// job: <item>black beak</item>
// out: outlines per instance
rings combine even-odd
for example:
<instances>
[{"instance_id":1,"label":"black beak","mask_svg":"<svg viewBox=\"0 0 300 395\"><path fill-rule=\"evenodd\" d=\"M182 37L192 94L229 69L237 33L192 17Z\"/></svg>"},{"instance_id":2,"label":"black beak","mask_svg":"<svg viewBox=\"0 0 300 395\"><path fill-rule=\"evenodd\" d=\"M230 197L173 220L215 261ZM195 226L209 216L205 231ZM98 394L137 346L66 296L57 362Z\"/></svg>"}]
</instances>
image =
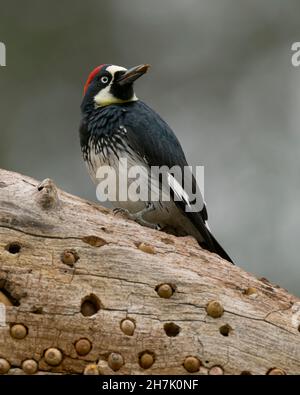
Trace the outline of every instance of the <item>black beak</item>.
<instances>
[{"instance_id":1,"label":"black beak","mask_svg":"<svg viewBox=\"0 0 300 395\"><path fill-rule=\"evenodd\" d=\"M146 73L150 66L149 64L143 64L132 68L128 70L118 78L116 82L120 85L123 85L132 83Z\"/></svg>"}]
</instances>

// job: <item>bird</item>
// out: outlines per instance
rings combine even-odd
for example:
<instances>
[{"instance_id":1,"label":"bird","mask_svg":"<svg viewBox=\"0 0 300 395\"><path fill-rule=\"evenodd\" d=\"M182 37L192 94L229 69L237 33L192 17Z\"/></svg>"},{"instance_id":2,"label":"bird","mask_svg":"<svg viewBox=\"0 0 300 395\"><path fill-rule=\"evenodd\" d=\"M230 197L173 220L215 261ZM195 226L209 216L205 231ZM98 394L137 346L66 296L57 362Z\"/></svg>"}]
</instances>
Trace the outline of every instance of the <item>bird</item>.
<instances>
[{"instance_id":1,"label":"bird","mask_svg":"<svg viewBox=\"0 0 300 395\"><path fill-rule=\"evenodd\" d=\"M120 213L144 226L161 230L180 236L194 236L202 248L217 254L222 258L232 263L232 260L213 235L208 225L208 212L197 181L189 166L180 142L171 128L162 118L159 114L136 96L134 87L137 80L147 72L150 66L146 63L127 69L127 68L110 64L101 64L91 71L84 85L81 107L81 119L79 131L82 155L90 176L95 183L99 182L97 174L99 170L107 166L114 169L120 178L120 165L125 158L128 167L138 166L146 169L140 180L140 185L145 186L147 190L151 187L154 191L153 196L149 193L144 200L140 199L121 199L119 187L115 186L116 198L112 203L115 213ZM163 168L171 169L175 167L185 174L185 182L179 182L179 178L167 169L165 177L158 173L152 173L152 169ZM169 188L169 199L163 199L166 193ZM127 179L127 188L130 183ZM185 168L190 170L185 173ZM197 210L191 208L197 206Z\"/></svg>"}]
</instances>

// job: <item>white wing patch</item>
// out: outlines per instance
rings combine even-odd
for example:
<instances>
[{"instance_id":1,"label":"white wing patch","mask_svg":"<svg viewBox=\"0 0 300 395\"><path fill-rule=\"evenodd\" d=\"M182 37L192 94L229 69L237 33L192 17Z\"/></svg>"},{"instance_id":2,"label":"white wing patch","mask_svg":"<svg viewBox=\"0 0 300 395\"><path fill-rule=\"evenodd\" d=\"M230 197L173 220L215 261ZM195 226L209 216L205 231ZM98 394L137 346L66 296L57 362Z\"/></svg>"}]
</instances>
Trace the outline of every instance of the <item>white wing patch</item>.
<instances>
[{"instance_id":1,"label":"white wing patch","mask_svg":"<svg viewBox=\"0 0 300 395\"><path fill-rule=\"evenodd\" d=\"M179 199L184 200L186 204L190 207L191 207L189 197L187 193L182 187L178 181L169 173L168 174L168 181L169 187L173 190L175 194Z\"/></svg>"}]
</instances>

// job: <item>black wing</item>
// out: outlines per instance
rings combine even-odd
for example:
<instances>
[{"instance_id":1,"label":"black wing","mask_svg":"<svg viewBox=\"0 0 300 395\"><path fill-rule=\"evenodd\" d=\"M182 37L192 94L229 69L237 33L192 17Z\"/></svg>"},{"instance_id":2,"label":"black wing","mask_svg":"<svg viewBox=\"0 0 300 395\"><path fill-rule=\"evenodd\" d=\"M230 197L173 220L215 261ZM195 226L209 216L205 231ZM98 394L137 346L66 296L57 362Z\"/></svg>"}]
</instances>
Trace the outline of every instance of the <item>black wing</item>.
<instances>
[{"instance_id":1,"label":"black wing","mask_svg":"<svg viewBox=\"0 0 300 395\"><path fill-rule=\"evenodd\" d=\"M131 108L129 107L124 120L129 143L134 151L139 153L140 156L145 158L150 166L167 166L170 168L175 165L180 166L183 175L184 169L188 164L181 146L177 138L174 133L164 120L153 110L141 101L137 101ZM181 200L175 199L175 192L173 189L173 197L175 202L178 207L190 220L199 231L205 240L206 248L212 252L216 252L214 241L210 233L205 224L207 217L207 211L199 188L196 182L194 175L190 172L189 176L193 192L197 192L197 198L201 200L201 210L197 212L187 212L185 209L186 205L195 203L184 198Z\"/></svg>"}]
</instances>

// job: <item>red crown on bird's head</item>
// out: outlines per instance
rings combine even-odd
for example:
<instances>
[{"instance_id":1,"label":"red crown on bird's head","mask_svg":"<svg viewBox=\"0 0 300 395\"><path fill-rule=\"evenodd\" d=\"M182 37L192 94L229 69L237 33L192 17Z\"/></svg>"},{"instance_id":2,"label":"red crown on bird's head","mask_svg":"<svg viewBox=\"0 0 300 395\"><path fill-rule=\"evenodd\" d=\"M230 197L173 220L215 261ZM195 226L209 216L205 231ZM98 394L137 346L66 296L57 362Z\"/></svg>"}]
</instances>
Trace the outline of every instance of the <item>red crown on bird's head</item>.
<instances>
[{"instance_id":1,"label":"red crown on bird's head","mask_svg":"<svg viewBox=\"0 0 300 395\"><path fill-rule=\"evenodd\" d=\"M93 80L95 77L106 64L102 64L93 69L94 70L90 73L88 78L84 86L84 96L90 84Z\"/></svg>"}]
</instances>

